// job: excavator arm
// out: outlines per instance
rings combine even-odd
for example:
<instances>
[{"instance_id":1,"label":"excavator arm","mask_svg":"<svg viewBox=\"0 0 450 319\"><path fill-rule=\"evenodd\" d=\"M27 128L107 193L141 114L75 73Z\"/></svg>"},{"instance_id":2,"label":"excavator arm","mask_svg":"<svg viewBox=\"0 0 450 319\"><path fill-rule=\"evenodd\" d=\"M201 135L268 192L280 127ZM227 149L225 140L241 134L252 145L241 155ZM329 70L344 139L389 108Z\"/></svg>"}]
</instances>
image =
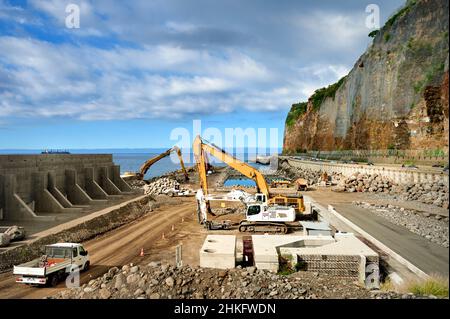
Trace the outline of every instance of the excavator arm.
<instances>
[{"instance_id":1,"label":"excavator arm","mask_svg":"<svg viewBox=\"0 0 450 319\"><path fill-rule=\"evenodd\" d=\"M215 145L203 141L200 136L197 136L193 144L193 150L196 161L199 174L200 183L204 193L206 196L208 193L208 189L206 175L206 170L205 153L208 153L244 175L249 178L255 181L257 188L257 192L264 193L268 199L269 195L269 188L263 174L251 166L237 159Z\"/></svg>"},{"instance_id":2,"label":"excavator arm","mask_svg":"<svg viewBox=\"0 0 450 319\"><path fill-rule=\"evenodd\" d=\"M149 169L153 164L166 157L169 156L172 151L176 151L177 154L180 161L180 164L183 172L185 176L185 180L189 180L188 174L183 161L181 151L177 146L174 146L166 151L148 160L140 167L140 171L137 174L138 179L143 179L145 175Z\"/></svg>"}]
</instances>

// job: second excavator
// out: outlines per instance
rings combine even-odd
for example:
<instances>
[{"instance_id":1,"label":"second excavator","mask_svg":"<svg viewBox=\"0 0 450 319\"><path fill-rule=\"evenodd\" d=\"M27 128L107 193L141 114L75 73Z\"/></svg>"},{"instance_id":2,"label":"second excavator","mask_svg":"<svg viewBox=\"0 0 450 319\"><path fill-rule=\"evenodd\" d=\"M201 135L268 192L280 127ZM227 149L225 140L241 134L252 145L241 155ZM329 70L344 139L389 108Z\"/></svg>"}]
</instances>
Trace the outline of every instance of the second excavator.
<instances>
[{"instance_id":1,"label":"second excavator","mask_svg":"<svg viewBox=\"0 0 450 319\"><path fill-rule=\"evenodd\" d=\"M136 175L137 179L138 179L142 180L149 169L153 164L164 158L168 156L173 152L175 151L177 153L180 163L184 176L185 180L188 181L189 177L182 158L182 154L180 148L177 146L173 146L173 147L158 155L148 160L141 166L139 171Z\"/></svg>"}]
</instances>

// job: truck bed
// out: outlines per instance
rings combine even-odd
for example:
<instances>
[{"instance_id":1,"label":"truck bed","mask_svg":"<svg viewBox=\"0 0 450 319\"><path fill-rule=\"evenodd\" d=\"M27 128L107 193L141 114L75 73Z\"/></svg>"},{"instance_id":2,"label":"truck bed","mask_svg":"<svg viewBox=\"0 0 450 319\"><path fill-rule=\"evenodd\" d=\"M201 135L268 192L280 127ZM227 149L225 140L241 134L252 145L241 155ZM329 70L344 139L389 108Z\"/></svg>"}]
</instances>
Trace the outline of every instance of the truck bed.
<instances>
[{"instance_id":1,"label":"truck bed","mask_svg":"<svg viewBox=\"0 0 450 319\"><path fill-rule=\"evenodd\" d=\"M71 265L71 260L62 258L48 258L48 266L44 267L39 267L40 259L38 258L31 261L14 267L13 272L14 275L35 276L39 276L43 277L53 272L58 271L67 267Z\"/></svg>"}]
</instances>

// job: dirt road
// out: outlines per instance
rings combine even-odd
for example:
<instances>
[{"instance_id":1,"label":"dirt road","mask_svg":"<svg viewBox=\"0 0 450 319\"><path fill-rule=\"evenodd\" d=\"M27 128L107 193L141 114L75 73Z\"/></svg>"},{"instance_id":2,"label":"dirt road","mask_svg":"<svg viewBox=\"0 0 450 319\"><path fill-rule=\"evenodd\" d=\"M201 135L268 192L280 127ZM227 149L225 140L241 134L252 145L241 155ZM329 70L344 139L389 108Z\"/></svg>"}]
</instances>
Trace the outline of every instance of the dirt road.
<instances>
[{"instance_id":1,"label":"dirt road","mask_svg":"<svg viewBox=\"0 0 450 319\"><path fill-rule=\"evenodd\" d=\"M91 260L91 268L81 276L81 284L101 275L113 266L119 266L132 262L137 263L143 258L138 256L141 249L150 250L155 242L161 239L163 233L170 233L172 226L181 223L182 218L193 218L196 211L196 205L194 199L186 199L178 205L160 208L140 219L130 224L125 225L96 238L84 243L84 245L89 252ZM0 275L0 298L4 299L23 298L42 298L56 293L65 287L64 281L54 288L40 288L24 286L16 283L12 272L8 272Z\"/></svg>"}]
</instances>

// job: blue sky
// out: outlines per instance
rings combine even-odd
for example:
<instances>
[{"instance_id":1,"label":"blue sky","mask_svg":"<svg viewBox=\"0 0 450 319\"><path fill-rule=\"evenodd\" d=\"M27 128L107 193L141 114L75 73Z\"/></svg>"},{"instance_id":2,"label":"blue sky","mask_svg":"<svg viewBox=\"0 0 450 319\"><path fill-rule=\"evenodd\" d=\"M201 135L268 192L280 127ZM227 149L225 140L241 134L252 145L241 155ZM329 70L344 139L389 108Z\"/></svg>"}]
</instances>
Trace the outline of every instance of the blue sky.
<instances>
[{"instance_id":1,"label":"blue sky","mask_svg":"<svg viewBox=\"0 0 450 319\"><path fill-rule=\"evenodd\" d=\"M15 1L0 0L0 149L87 148L158 148L171 146L170 134L174 128L181 127L191 130L193 120L202 119L202 128L213 127L223 131L227 128L278 128L278 147L282 144L285 117L292 103L305 100L318 88L332 83L346 74L371 42L367 35L371 30L365 25L367 4L373 3L379 5L382 24L404 1L397 0L369 1L354 0L294 1L183 0L89 1L39 0ZM65 26L66 6L72 2L80 7L80 29L70 29Z\"/></svg>"}]
</instances>

